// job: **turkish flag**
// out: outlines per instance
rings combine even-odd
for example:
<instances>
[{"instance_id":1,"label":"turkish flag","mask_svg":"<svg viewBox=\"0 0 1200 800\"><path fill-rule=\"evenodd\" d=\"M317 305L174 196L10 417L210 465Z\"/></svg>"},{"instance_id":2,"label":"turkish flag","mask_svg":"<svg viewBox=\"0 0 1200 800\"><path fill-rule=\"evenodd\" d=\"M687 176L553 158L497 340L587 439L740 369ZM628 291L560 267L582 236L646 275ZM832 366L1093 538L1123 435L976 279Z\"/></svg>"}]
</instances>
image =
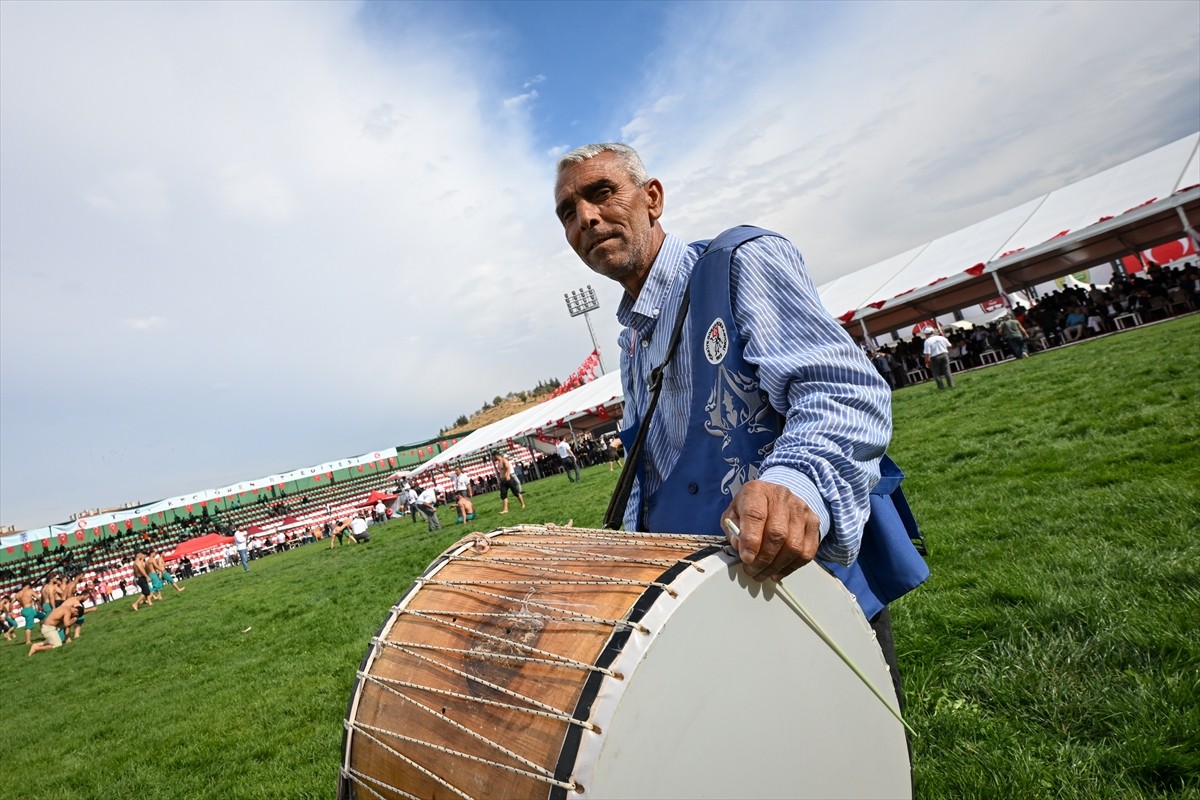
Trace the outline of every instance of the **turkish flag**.
<instances>
[{"instance_id":1,"label":"turkish flag","mask_svg":"<svg viewBox=\"0 0 1200 800\"><path fill-rule=\"evenodd\" d=\"M41 540L41 543L44 550L49 549L50 544L50 540L47 538Z\"/></svg>"},{"instance_id":2,"label":"turkish flag","mask_svg":"<svg viewBox=\"0 0 1200 800\"><path fill-rule=\"evenodd\" d=\"M66 545L68 539L67 535L63 533L59 533L57 537L60 544Z\"/></svg>"},{"instance_id":3,"label":"turkish flag","mask_svg":"<svg viewBox=\"0 0 1200 800\"><path fill-rule=\"evenodd\" d=\"M185 510L190 513L193 511L193 506L190 504L185 504Z\"/></svg>"},{"instance_id":4,"label":"turkish flag","mask_svg":"<svg viewBox=\"0 0 1200 800\"><path fill-rule=\"evenodd\" d=\"M205 500L201 500L200 502L200 506L202 507L206 507L207 504Z\"/></svg>"},{"instance_id":5,"label":"turkish flag","mask_svg":"<svg viewBox=\"0 0 1200 800\"><path fill-rule=\"evenodd\" d=\"M133 527L133 523L131 519L126 519L125 522L125 528L130 531Z\"/></svg>"},{"instance_id":6,"label":"turkish flag","mask_svg":"<svg viewBox=\"0 0 1200 800\"><path fill-rule=\"evenodd\" d=\"M109 531L112 533L117 533L118 528L115 522L108 524Z\"/></svg>"},{"instance_id":7,"label":"turkish flag","mask_svg":"<svg viewBox=\"0 0 1200 800\"><path fill-rule=\"evenodd\" d=\"M322 480L323 475L318 474L312 477L315 481L319 481Z\"/></svg>"},{"instance_id":8,"label":"turkish flag","mask_svg":"<svg viewBox=\"0 0 1200 800\"><path fill-rule=\"evenodd\" d=\"M25 542L22 546L23 551L28 552L32 550L32 542Z\"/></svg>"},{"instance_id":9,"label":"turkish flag","mask_svg":"<svg viewBox=\"0 0 1200 800\"><path fill-rule=\"evenodd\" d=\"M397 461L396 457L389 457L387 460L390 465L394 467L397 466Z\"/></svg>"},{"instance_id":10,"label":"turkish flag","mask_svg":"<svg viewBox=\"0 0 1200 800\"><path fill-rule=\"evenodd\" d=\"M422 448L417 451L417 453L419 457L423 457L424 455L424 449Z\"/></svg>"},{"instance_id":11,"label":"turkish flag","mask_svg":"<svg viewBox=\"0 0 1200 800\"><path fill-rule=\"evenodd\" d=\"M93 534L98 538L102 535L101 532L101 528L97 527L93 528Z\"/></svg>"},{"instance_id":12,"label":"turkish flag","mask_svg":"<svg viewBox=\"0 0 1200 800\"><path fill-rule=\"evenodd\" d=\"M139 519L142 524L145 525L149 523L148 517L145 515L141 515Z\"/></svg>"},{"instance_id":13,"label":"turkish flag","mask_svg":"<svg viewBox=\"0 0 1200 800\"><path fill-rule=\"evenodd\" d=\"M86 531L82 530L78 530L76 533L76 541L84 541Z\"/></svg>"},{"instance_id":14,"label":"turkish flag","mask_svg":"<svg viewBox=\"0 0 1200 800\"><path fill-rule=\"evenodd\" d=\"M9 554L12 554L14 551L14 547L9 545L6 549Z\"/></svg>"},{"instance_id":15,"label":"turkish flag","mask_svg":"<svg viewBox=\"0 0 1200 800\"><path fill-rule=\"evenodd\" d=\"M361 473L362 472L364 472L364 468L361 464L357 466L357 470Z\"/></svg>"}]
</instances>

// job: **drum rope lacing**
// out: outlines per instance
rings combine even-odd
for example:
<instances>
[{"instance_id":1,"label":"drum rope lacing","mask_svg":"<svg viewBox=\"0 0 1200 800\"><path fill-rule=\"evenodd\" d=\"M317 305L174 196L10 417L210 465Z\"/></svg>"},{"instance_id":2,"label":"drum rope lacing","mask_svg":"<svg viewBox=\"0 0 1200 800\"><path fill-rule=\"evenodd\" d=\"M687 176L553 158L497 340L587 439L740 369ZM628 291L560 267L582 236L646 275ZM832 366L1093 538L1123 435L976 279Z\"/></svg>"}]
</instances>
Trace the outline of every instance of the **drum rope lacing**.
<instances>
[{"instance_id":1,"label":"drum rope lacing","mask_svg":"<svg viewBox=\"0 0 1200 800\"><path fill-rule=\"evenodd\" d=\"M485 633L418 611L404 610L405 614L429 621L462 631L475 636L542 656L548 659L545 663L561 666L566 666L585 671L596 671L612 677L617 677L613 671L565 656L538 648L501 636ZM488 653L484 651L472 651L406 642L385 642L386 645L400 644L427 649L466 653L482 657L493 657L499 660L522 659L537 661L542 660L510 654Z\"/></svg>"},{"instance_id":2,"label":"drum rope lacing","mask_svg":"<svg viewBox=\"0 0 1200 800\"><path fill-rule=\"evenodd\" d=\"M552 714L563 714L562 719L592 731L596 727L586 720L579 720L554 707L522 694L488 681L482 678L395 644L381 642L419 660L438 666L465 678L514 698L527 702ZM548 663L554 666L569 666L560 662L550 662L518 656L509 656L513 659L531 661L537 663ZM609 670L589 666L592 671L601 672L620 680L623 676ZM455 651L451 652L466 653L470 652L461 650ZM432 648L428 649L442 650L450 648Z\"/></svg>"},{"instance_id":3,"label":"drum rope lacing","mask_svg":"<svg viewBox=\"0 0 1200 800\"><path fill-rule=\"evenodd\" d=\"M465 800L475 800L475 798L414 761L369 732L375 730L417 744L424 745L446 754L461 757L514 773L523 775L550 785L573 791L577 789L577 784L559 781L551 775L541 775L477 757L456 750L369 726L359 723L353 723L353 729L408 764ZM370 778L351 768L348 773L357 778L365 778L382 787L398 793L413 800L419 799L379 779ZM377 792L373 792L376 796L383 797Z\"/></svg>"},{"instance_id":4,"label":"drum rope lacing","mask_svg":"<svg viewBox=\"0 0 1200 800\"><path fill-rule=\"evenodd\" d=\"M421 800L421 798L390 785L385 782L350 767L344 770L344 773L355 779L357 783L372 794L372 795L380 800L389 800L368 784L372 783L394 792L401 796L407 800Z\"/></svg>"},{"instance_id":5,"label":"drum rope lacing","mask_svg":"<svg viewBox=\"0 0 1200 800\"><path fill-rule=\"evenodd\" d=\"M378 685L382 688L400 696L405 696L384 684L415 689L470 702L502 708L564 722L588 729L595 729L592 724L555 709L549 711L538 708L530 708L455 692L401 680L381 677L358 671L358 677Z\"/></svg>"},{"instance_id":6,"label":"drum rope lacing","mask_svg":"<svg viewBox=\"0 0 1200 800\"><path fill-rule=\"evenodd\" d=\"M530 606L568 615L579 621L587 621L615 627L629 627L642 633L648 633L648 629L641 625L624 620L599 617L532 600L527 596L521 599L488 591L471 586L451 582L438 584L456 586L466 592L506 601L526 607ZM496 613L444 611L424 608L423 613L468 617L480 616L511 617L511 614ZM399 604L391 609L397 614L410 613ZM539 615L539 618L558 621L565 621L564 619L550 615Z\"/></svg>"},{"instance_id":7,"label":"drum rope lacing","mask_svg":"<svg viewBox=\"0 0 1200 800\"><path fill-rule=\"evenodd\" d=\"M536 779L554 781L553 773L519 754L441 714L416 700L401 693L393 692L400 698L443 720L458 730L513 759L531 768L533 772L489 759L467 753L385 729L363 723L346 724L347 728L369 730L415 744L422 745L441 752L462 757L466 759Z\"/></svg>"},{"instance_id":8,"label":"drum rope lacing","mask_svg":"<svg viewBox=\"0 0 1200 800\"><path fill-rule=\"evenodd\" d=\"M450 586L454 587L488 585L526 585L531 586L568 585L572 586L585 585L598 585L609 586L615 584L639 586L647 588L656 587L674 597L678 594L668 584L655 581L641 581L613 576L598 575L536 565L529 565L534 569L546 574L579 576L595 580L471 580L441 581L419 578L415 582L422 586Z\"/></svg>"}]
</instances>

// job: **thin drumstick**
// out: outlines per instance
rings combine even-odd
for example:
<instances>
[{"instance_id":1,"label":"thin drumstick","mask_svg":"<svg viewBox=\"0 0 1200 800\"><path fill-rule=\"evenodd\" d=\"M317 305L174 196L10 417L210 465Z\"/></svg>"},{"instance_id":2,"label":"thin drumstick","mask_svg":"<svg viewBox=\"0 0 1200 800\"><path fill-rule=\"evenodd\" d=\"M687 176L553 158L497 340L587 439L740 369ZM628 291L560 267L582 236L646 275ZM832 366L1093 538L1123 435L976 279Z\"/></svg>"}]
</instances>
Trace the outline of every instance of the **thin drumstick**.
<instances>
[{"instance_id":1,"label":"thin drumstick","mask_svg":"<svg viewBox=\"0 0 1200 800\"><path fill-rule=\"evenodd\" d=\"M917 733L903 718L898 709L894 708L881 691L809 612L803 606L790 590L780 580L774 583L784 601L839 657L880 701L895 718L915 737ZM725 518L723 522L734 538L734 546L740 535L740 529L731 519Z\"/></svg>"}]
</instances>

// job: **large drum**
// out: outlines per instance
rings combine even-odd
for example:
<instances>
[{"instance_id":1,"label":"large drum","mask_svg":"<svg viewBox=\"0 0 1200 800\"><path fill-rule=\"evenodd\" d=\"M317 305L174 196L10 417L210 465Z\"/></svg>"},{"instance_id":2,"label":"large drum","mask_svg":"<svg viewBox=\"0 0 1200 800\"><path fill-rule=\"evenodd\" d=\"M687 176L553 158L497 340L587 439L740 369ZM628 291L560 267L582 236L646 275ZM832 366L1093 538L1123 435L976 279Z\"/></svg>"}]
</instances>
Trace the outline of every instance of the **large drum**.
<instances>
[{"instance_id":1,"label":"large drum","mask_svg":"<svg viewBox=\"0 0 1200 800\"><path fill-rule=\"evenodd\" d=\"M791 607L773 584L753 582L714 537L617 533L609 531L523 526L468 538L446 552L422 575L393 609L363 661L347 712L339 798L356 798L851 798L911 796L908 752L902 725L854 672ZM814 563L783 581L794 597L893 705L896 701L887 668L866 619L842 584Z\"/></svg>"}]
</instances>

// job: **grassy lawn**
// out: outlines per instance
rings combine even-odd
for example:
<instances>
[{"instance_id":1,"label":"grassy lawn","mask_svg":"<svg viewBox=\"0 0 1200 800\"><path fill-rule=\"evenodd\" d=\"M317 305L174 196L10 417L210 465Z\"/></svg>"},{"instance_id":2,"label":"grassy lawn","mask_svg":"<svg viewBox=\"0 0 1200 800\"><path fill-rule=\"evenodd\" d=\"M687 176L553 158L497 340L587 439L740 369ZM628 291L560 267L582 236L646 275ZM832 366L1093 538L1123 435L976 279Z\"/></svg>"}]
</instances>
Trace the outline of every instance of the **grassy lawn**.
<instances>
[{"instance_id":1,"label":"grassy lawn","mask_svg":"<svg viewBox=\"0 0 1200 800\"><path fill-rule=\"evenodd\" d=\"M930 544L933 579L894 607L898 649L906 683L918 796L925 798L1085 798L1200 797L1200 315L961 375L953 393L922 384L896 393L893 456L909 474L906 491ZM373 542L331 550L316 544L254 562L250 573L230 569L186 581L187 591L136 613L123 600L89 612L82 640L27 659L25 646L0 642L0 671L7 685L0 708L9 747L0 769L0 798L328 798L335 790L345 712L356 669L374 633L415 575L464 532L527 522L598 526L616 477L603 466L588 469L578 486L559 476L527 485L528 508L501 517L496 493L477 498L478 517L470 526L454 526L452 510L442 509L443 532L432 534L405 519L374 528Z\"/></svg>"}]
</instances>

